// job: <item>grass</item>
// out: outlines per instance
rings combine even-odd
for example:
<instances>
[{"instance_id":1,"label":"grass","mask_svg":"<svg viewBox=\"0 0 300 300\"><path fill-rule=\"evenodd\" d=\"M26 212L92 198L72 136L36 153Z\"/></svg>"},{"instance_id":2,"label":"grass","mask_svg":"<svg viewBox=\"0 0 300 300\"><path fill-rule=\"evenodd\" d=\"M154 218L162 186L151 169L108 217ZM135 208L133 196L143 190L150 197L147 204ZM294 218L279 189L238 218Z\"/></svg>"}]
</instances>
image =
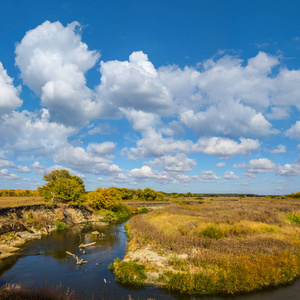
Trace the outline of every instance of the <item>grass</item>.
<instances>
[{"instance_id":1,"label":"grass","mask_svg":"<svg viewBox=\"0 0 300 300\"><path fill-rule=\"evenodd\" d=\"M48 300L80 300L80 297L75 294L74 292L70 292L69 289L65 290L62 286L58 286L54 288L52 288L46 285L42 287L23 287L17 284L7 284L7 285L0 287L0 300L41 300L39 299Z\"/></svg>"},{"instance_id":2,"label":"grass","mask_svg":"<svg viewBox=\"0 0 300 300\"><path fill-rule=\"evenodd\" d=\"M28 197L0 197L0 209L3 208L16 207L20 206L33 205L43 204L45 203L41 197L36 197L30 196Z\"/></svg>"},{"instance_id":3,"label":"grass","mask_svg":"<svg viewBox=\"0 0 300 300\"><path fill-rule=\"evenodd\" d=\"M300 276L300 201L293 199L277 199L260 197L252 198L232 198L224 199L220 197L211 201L207 199L203 200L203 204L174 204L150 212L146 215L139 214L130 220L126 229L129 233L130 239L127 250L126 261L132 257L145 266L146 282L163 285L169 289L190 294L233 294L239 292L246 292L292 282L295 278ZM158 254L163 253L159 259L151 260L151 255L145 254L147 250ZM139 252L144 254L138 256Z\"/></svg>"},{"instance_id":4,"label":"grass","mask_svg":"<svg viewBox=\"0 0 300 300\"><path fill-rule=\"evenodd\" d=\"M68 228L68 226L63 222L57 220L55 223L55 227L57 231L67 230Z\"/></svg>"},{"instance_id":5,"label":"grass","mask_svg":"<svg viewBox=\"0 0 300 300\"><path fill-rule=\"evenodd\" d=\"M298 225L300 225L300 213L291 213L287 215L286 218L287 220L291 222L291 224Z\"/></svg>"},{"instance_id":6,"label":"grass","mask_svg":"<svg viewBox=\"0 0 300 300\"><path fill-rule=\"evenodd\" d=\"M126 286L132 287L135 288L141 288L145 286L145 280L147 277L144 271L145 271L145 266L141 264L139 264L133 261L121 261L118 257L114 262L114 264L111 264L109 268L113 271L116 277L118 282Z\"/></svg>"},{"instance_id":7,"label":"grass","mask_svg":"<svg viewBox=\"0 0 300 300\"><path fill-rule=\"evenodd\" d=\"M140 213L145 213L149 212L148 208L144 207L142 207L137 211Z\"/></svg>"}]
</instances>

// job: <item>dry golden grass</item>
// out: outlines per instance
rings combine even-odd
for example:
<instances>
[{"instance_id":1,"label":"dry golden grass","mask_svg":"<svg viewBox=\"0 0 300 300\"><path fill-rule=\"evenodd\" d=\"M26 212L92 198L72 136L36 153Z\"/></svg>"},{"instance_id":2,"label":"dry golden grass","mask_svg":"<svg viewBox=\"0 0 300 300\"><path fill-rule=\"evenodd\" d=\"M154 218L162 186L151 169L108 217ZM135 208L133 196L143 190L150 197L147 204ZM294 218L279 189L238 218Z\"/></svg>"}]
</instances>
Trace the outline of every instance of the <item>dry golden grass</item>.
<instances>
[{"instance_id":1,"label":"dry golden grass","mask_svg":"<svg viewBox=\"0 0 300 300\"><path fill-rule=\"evenodd\" d=\"M20 206L33 205L41 204L45 203L43 199L42 198L38 196L39 197L28 196L30 197L0 197L0 209L3 208L16 207Z\"/></svg>"},{"instance_id":2,"label":"dry golden grass","mask_svg":"<svg viewBox=\"0 0 300 300\"><path fill-rule=\"evenodd\" d=\"M128 249L129 254L137 249L147 247L170 258L164 268L149 264L143 258L139 261L146 264L146 272L155 271L160 274L158 283L163 283L170 289L192 294L230 293L250 291L256 289L290 282L296 277L300 276L300 224L297 223L300 216L300 201L295 199L266 198L262 197L244 198L217 198L204 199L202 204L167 206L147 214L134 217L129 223L130 241Z\"/></svg>"}]
</instances>

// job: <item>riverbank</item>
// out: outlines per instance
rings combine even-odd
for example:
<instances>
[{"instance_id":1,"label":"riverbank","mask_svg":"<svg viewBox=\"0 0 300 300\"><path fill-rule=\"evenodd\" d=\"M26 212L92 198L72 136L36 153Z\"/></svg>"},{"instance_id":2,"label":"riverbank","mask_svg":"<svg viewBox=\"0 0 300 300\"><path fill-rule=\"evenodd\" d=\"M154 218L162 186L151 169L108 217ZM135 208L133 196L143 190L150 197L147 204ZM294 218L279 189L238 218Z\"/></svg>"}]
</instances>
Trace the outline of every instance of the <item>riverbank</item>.
<instances>
[{"instance_id":1,"label":"riverbank","mask_svg":"<svg viewBox=\"0 0 300 300\"><path fill-rule=\"evenodd\" d=\"M141 285L149 284L165 287L171 290L189 294L232 294L240 292L248 292L264 288L290 283L300 275L300 201L293 199L271 199L258 197L249 199L240 199L233 201L227 201L205 200L202 204L190 205L171 205L131 219L127 227L130 239L123 262L116 260L113 268L120 282L131 285Z\"/></svg>"},{"instance_id":2,"label":"riverbank","mask_svg":"<svg viewBox=\"0 0 300 300\"><path fill-rule=\"evenodd\" d=\"M82 209L76 206L61 205L55 205L39 204L37 205L31 205L0 209L0 259L13 255L17 250L18 252L20 246L33 239L39 239L43 236L46 235L55 230L75 226L81 223L93 222L97 222L103 225L107 225L108 224L100 220L106 219L104 213L99 213L86 209Z\"/></svg>"}]
</instances>

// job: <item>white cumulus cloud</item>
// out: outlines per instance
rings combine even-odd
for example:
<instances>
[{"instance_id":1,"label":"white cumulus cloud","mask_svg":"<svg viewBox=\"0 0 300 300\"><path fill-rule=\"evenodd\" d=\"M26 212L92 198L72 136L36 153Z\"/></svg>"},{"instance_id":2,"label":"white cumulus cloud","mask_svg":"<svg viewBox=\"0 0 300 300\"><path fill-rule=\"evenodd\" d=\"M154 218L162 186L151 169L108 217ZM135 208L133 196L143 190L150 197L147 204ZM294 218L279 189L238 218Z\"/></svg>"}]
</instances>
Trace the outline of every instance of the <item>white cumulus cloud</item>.
<instances>
[{"instance_id":1,"label":"white cumulus cloud","mask_svg":"<svg viewBox=\"0 0 300 300\"><path fill-rule=\"evenodd\" d=\"M257 150L260 146L260 141L251 139L240 138L240 143L228 138L220 137L213 137L209 138L207 137L203 137L198 139L198 141L193 145L192 150L195 152L201 152L208 155L214 155L219 156L224 158L228 158L238 154L245 155L249 155L252 151Z\"/></svg>"},{"instance_id":2,"label":"white cumulus cloud","mask_svg":"<svg viewBox=\"0 0 300 300\"><path fill-rule=\"evenodd\" d=\"M292 139L295 139L300 140L300 121L296 121L296 123L295 124L290 127L292 128L290 128L284 132L284 135Z\"/></svg>"},{"instance_id":3,"label":"white cumulus cloud","mask_svg":"<svg viewBox=\"0 0 300 300\"><path fill-rule=\"evenodd\" d=\"M19 97L21 87L17 87L17 89L13 84L13 78L9 77L1 62L0 63L0 115L12 112L16 108L21 106L23 102Z\"/></svg>"},{"instance_id":4,"label":"white cumulus cloud","mask_svg":"<svg viewBox=\"0 0 300 300\"><path fill-rule=\"evenodd\" d=\"M77 30L80 26L78 22L73 22L65 27L59 22L52 23L47 21L33 29L28 31L20 43L16 47L16 65L20 68L22 81L41 98L42 105L48 107L51 113L51 117L60 122L75 125L82 124L87 121L99 117L103 109L103 104L99 101L95 101L93 92L86 85L85 72L92 68L98 60L100 55L95 51L89 51L87 45L81 41L81 36Z\"/></svg>"}]
</instances>

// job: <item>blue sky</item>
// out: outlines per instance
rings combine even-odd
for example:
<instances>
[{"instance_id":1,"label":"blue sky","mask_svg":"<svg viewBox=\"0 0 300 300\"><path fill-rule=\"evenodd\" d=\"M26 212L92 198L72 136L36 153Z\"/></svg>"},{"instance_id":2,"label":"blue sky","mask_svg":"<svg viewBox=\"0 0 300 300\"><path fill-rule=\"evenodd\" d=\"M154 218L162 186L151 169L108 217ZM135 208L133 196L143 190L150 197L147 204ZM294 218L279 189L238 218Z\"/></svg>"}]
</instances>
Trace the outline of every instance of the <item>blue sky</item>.
<instances>
[{"instance_id":1,"label":"blue sky","mask_svg":"<svg viewBox=\"0 0 300 300\"><path fill-rule=\"evenodd\" d=\"M139 188L149 187L169 192L284 194L299 191L300 167L299 151L300 147L300 6L298 1L168 1L117 0L111 1L18 1L1 2L0 17L0 188L34 189L43 183L42 175L56 168L64 168L84 179L87 189L112 186Z\"/></svg>"}]
</instances>

